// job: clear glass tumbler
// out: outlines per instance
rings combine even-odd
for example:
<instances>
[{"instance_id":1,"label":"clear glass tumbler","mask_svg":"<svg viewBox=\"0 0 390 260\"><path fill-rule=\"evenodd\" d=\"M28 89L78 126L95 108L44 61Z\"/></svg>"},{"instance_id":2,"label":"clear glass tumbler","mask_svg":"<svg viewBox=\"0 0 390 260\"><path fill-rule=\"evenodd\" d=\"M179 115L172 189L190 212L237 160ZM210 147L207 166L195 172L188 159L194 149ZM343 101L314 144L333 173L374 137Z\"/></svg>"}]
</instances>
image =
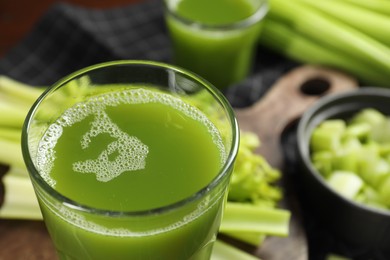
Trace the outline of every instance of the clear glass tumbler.
<instances>
[{"instance_id":1,"label":"clear glass tumbler","mask_svg":"<svg viewBox=\"0 0 390 260\"><path fill-rule=\"evenodd\" d=\"M230 177L238 148L239 132L233 110L222 94L208 82L191 72L166 64L148 61L115 61L88 67L63 78L45 91L32 107L26 119L22 135L22 146L23 154L47 228L61 259L209 259L220 223Z\"/></svg>"},{"instance_id":2,"label":"clear glass tumbler","mask_svg":"<svg viewBox=\"0 0 390 260\"><path fill-rule=\"evenodd\" d=\"M240 0L236 1L224 0L165 0L165 17L173 48L173 62L182 67L190 70L202 76L220 89L226 88L245 79L251 71L257 43L260 36L262 26L262 22L268 10L268 4L267 0ZM236 15L242 10L242 15Z\"/></svg>"}]
</instances>

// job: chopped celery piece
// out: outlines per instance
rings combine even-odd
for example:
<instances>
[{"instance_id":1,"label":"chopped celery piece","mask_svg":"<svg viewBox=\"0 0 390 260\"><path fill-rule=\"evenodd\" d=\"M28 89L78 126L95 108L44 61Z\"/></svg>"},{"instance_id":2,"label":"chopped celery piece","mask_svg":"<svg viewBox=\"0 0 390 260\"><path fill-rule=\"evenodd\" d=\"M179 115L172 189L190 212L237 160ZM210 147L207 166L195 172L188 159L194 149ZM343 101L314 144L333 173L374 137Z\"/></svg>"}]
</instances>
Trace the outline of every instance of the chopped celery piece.
<instances>
[{"instance_id":1,"label":"chopped celery piece","mask_svg":"<svg viewBox=\"0 0 390 260\"><path fill-rule=\"evenodd\" d=\"M370 206L374 208L382 209L386 209L386 207L382 201L382 199L377 191L375 190L371 187L367 185L364 185L360 193L356 196L354 200L357 202L362 203L368 206Z\"/></svg>"},{"instance_id":2,"label":"chopped celery piece","mask_svg":"<svg viewBox=\"0 0 390 260\"><path fill-rule=\"evenodd\" d=\"M253 246L257 246L256 247L262 244L266 237L264 234L255 232L223 232L227 235L240 241L245 242Z\"/></svg>"},{"instance_id":3,"label":"chopped celery piece","mask_svg":"<svg viewBox=\"0 0 390 260\"><path fill-rule=\"evenodd\" d=\"M337 192L343 196L350 199L354 198L358 193L362 187L363 186L363 182L361 178L354 173L353 172L341 171L334 171L327 180L328 183L330 187L331 187Z\"/></svg>"},{"instance_id":4,"label":"chopped celery piece","mask_svg":"<svg viewBox=\"0 0 390 260\"><path fill-rule=\"evenodd\" d=\"M366 140L368 137L372 128L372 126L368 123L354 123L356 124L352 124L346 129L345 134L345 138L351 140L357 140L354 138L357 138L361 140Z\"/></svg>"},{"instance_id":5,"label":"chopped celery piece","mask_svg":"<svg viewBox=\"0 0 390 260\"><path fill-rule=\"evenodd\" d=\"M221 233L228 232L252 232L282 236L287 236L289 229L290 212L286 210L271 208L264 208L254 205L243 203L228 202L226 205L220 229Z\"/></svg>"},{"instance_id":6,"label":"chopped celery piece","mask_svg":"<svg viewBox=\"0 0 390 260\"><path fill-rule=\"evenodd\" d=\"M377 208L385 209L390 209L390 117L373 108L366 108L354 114L349 120L345 120L345 129L342 131L341 123L334 119L326 120L320 124L313 130L310 144L311 150L311 160L313 165L327 181L330 186L337 192L345 197L360 203ZM333 143L323 144L324 140ZM336 142L338 148L334 149L335 145Z\"/></svg>"},{"instance_id":7,"label":"chopped celery piece","mask_svg":"<svg viewBox=\"0 0 390 260\"><path fill-rule=\"evenodd\" d=\"M334 169L336 169L346 171L356 172L358 170L359 158L359 150L344 149L340 149L340 151L333 156L332 167Z\"/></svg>"},{"instance_id":8,"label":"chopped celery piece","mask_svg":"<svg viewBox=\"0 0 390 260\"><path fill-rule=\"evenodd\" d=\"M265 158L255 153L255 149L260 145L260 140L256 134L245 132L241 132L240 148L237 156L233 173L230 181L228 197L229 201L245 202L257 204L267 201L273 206L281 199L282 195L281 189L275 185L275 182L280 179L281 173L276 169L270 166Z\"/></svg>"},{"instance_id":9,"label":"chopped celery piece","mask_svg":"<svg viewBox=\"0 0 390 260\"><path fill-rule=\"evenodd\" d=\"M310 142L311 148L314 152L326 150L335 151L339 150L341 146L341 138L346 128L346 123L342 120L327 120L322 123L312 131L311 140Z\"/></svg>"},{"instance_id":10,"label":"chopped celery piece","mask_svg":"<svg viewBox=\"0 0 390 260\"><path fill-rule=\"evenodd\" d=\"M378 156L370 156L370 154L366 153L365 154L360 156L359 165L359 169L357 173L362 178L366 181L365 182L375 188L381 183L383 178L388 175L390 174L390 166L387 161L383 159Z\"/></svg>"},{"instance_id":11,"label":"chopped celery piece","mask_svg":"<svg viewBox=\"0 0 390 260\"><path fill-rule=\"evenodd\" d=\"M333 167L332 165L334 156L333 152L328 151L324 150L324 151L313 152L312 155L312 162L314 166L322 175L326 177L329 176L332 171Z\"/></svg>"},{"instance_id":12,"label":"chopped celery piece","mask_svg":"<svg viewBox=\"0 0 390 260\"><path fill-rule=\"evenodd\" d=\"M381 184L378 190L379 194L380 197L383 203L388 207L390 207L390 175L386 177Z\"/></svg>"},{"instance_id":13,"label":"chopped celery piece","mask_svg":"<svg viewBox=\"0 0 390 260\"><path fill-rule=\"evenodd\" d=\"M236 247L232 246L227 243L220 240L216 240L214 244L212 253L211 258L211 260L258 260L259 258L252 255L241 250Z\"/></svg>"},{"instance_id":14,"label":"chopped celery piece","mask_svg":"<svg viewBox=\"0 0 390 260\"><path fill-rule=\"evenodd\" d=\"M373 127L371 131L371 135L370 138L374 141L381 143L390 143L390 119L384 119Z\"/></svg>"},{"instance_id":15,"label":"chopped celery piece","mask_svg":"<svg viewBox=\"0 0 390 260\"><path fill-rule=\"evenodd\" d=\"M350 258L334 254L328 254L325 258L325 260L353 260Z\"/></svg>"},{"instance_id":16,"label":"chopped celery piece","mask_svg":"<svg viewBox=\"0 0 390 260\"><path fill-rule=\"evenodd\" d=\"M382 122L386 118L382 113L375 109L371 108L367 108L362 110L353 116L351 123L359 123L368 124L372 126L376 126L378 123Z\"/></svg>"}]
</instances>

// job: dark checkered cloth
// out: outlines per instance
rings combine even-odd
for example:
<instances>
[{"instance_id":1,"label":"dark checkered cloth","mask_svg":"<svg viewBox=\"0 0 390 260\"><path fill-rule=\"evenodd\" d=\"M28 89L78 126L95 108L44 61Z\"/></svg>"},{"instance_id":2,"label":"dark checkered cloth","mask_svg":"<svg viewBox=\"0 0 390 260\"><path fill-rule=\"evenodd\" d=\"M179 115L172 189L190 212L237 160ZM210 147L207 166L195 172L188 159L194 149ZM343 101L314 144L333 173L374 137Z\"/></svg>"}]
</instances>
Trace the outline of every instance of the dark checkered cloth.
<instances>
[{"instance_id":1,"label":"dark checkered cloth","mask_svg":"<svg viewBox=\"0 0 390 260\"><path fill-rule=\"evenodd\" d=\"M111 60L124 59L140 59L170 62L171 53L169 37L167 36L163 14L163 8L162 1L153 0L140 3L106 10L93 10L63 3L55 5L46 13L27 36L0 61L0 73L5 74L24 82L34 85L50 85L62 77L78 69L97 63ZM226 90L226 94L233 106L240 107L246 106L256 101L282 73L291 68L295 64L262 49L256 62L255 67L256 74L251 75L247 80Z\"/></svg>"},{"instance_id":2,"label":"dark checkered cloth","mask_svg":"<svg viewBox=\"0 0 390 260\"><path fill-rule=\"evenodd\" d=\"M41 19L24 39L0 60L0 73L33 85L49 85L70 73L86 66L106 61L121 59L140 59L170 62L171 53L169 37L167 36L163 14L162 0L151 0L132 5L106 10L95 10L62 3L54 5ZM256 55L255 64L252 74L244 81L234 86L229 87L224 93L234 107L243 107L248 106L258 100L281 75L297 65L296 63L285 59L270 51L260 47ZM308 216L307 227L310 244L310 259L322 259L327 252L335 249L345 253L349 253L345 249L314 221ZM296 168L294 144L295 140L294 129L285 140L284 144L287 158L287 167L293 174ZM359 259L365 259L364 254L357 253L364 256Z\"/></svg>"}]
</instances>

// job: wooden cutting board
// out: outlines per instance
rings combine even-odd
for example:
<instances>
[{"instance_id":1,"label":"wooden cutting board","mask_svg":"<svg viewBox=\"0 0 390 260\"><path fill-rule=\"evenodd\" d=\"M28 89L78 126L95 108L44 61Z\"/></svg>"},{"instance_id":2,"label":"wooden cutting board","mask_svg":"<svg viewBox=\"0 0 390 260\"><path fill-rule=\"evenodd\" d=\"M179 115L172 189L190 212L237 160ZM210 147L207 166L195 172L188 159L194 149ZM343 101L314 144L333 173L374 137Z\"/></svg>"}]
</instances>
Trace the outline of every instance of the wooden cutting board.
<instances>
[{"instance_id":1,"label":"wooden cutting board","mask_svg":"<svg viewBox=\"0 0 390 260\"><path fill-rule=\"evenodd\" d=\"M263 143L257 152L261 154L275 167L282 169L283 165L282 151L280 144L281 133L314 102L322 95L349 90L357 86L356 80L338 72L326 69L308 66L304 66L293 70L275 83L261 100L249 108L236 110L238 120L242 130L249 130L257 133ZM57 259L51 240L42 221L6 220L0 220L0 259L27 259L52 260ZM247 249L264 260L307 260L307 243L300 220L299 209L295 206L297 202L294 194L286 194L282 207L291 210L293 215L290 227L290 234L288 238L269 237L260 248L255 250Z\"/></svg>"},{"instance_id":2,"label":"wooden cutting board","mask_svg":"<svg viewBox=\"0 0 390 260\"><path fill-rule=\"evenodd\" d=\"M322 96L340 92L352 90L358 86L357 81L349 76L334 70L318 67L306 65L294 69L279 79L259 101L249 108L241 109L236 109L236 114L241 131L251 131L257 134L261 141L261 145L256 152L264 156L271 165L283 171L283 153L281 143L281 137L284 131L298 119L304 112L308 108ZM287 209L292 212L289 236L286 238L270 237L266 239L262 246L256 250L255 254L265 260L283 260L287 259L298 260L308 260L308 248L304 230L301 221L301 215L299 211L299 206L295 193L284 193L284 199L280 206Z\"/></svg>"}]
</instances>

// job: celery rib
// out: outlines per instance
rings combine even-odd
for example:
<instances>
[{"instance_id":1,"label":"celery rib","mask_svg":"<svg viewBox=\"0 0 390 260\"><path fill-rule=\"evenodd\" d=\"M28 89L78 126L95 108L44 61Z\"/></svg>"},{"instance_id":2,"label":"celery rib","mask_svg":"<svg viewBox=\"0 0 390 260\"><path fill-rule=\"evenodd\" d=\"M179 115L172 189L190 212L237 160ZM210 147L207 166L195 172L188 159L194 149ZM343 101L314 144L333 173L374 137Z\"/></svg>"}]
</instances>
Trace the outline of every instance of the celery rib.
<instances>
[{"instance_id":1,"label":"celery rib","mask_svg":"<svg viewBox=\"0 0 390 260\"><path fill-rule=\"evenodd\" d=\"M289 25L296 31L301 33L309 38L314 39L323 45L348 54L355 57L372 66L381 72L386 74L390 69L390 48L366 35L350 26L324 15L315 9L310 7L299 1L271 0L269 17L275 17Z\"/></svg>"},{"instance_id":2,"label":"celery rib","mask_svg":"<svg viewBox=\"0 0 390 260\"><path fill-rule=\"evenodd\" d=\"M25 167L24 161L22 155L21 149L20 142L16 142L4 139L0 139L0 163L2 163L8 165L12 165L20 167Z\"/></svg>"},{"instance_id":3,"label":"celery rib","mask_svg":"<svg viewBox=\"0 0 390 260\"><path fill-rule=\"evenodd\" d=\"M36 101L38 97L42 94L43 90L43 88L39 88L30 86L18 81L4 75L0 75L0 91L14 97L16 97L32 104Z\"/></svg>"},{"instance_id":4,"label":"celery rib","mask_svg":"<svg viewBox=\"0 0 390 260\"><path fill-rule=\"evenodd\" d=\"M272 18L268 18L265 23L260 40L260 44L274 50L300 62L318 65L328 66L348 72L354 75L363 82L369 84L375 84L381 86L388 86L388 80L385 75L362 62L354 56L329 47L325 47L319 43L308 37L306 37L296 31L284 23Z\"/></svg>"},{"instance_id":5,"label":"celery rib","mask_svg":"<svg viewBox=\"0 0 390 260\"><path fill-rule=\"evenodd\" d=\"M364 0L342 0L343 2L347 2L366 9L370 10L374 12L380 13L386 15L388 18L390 15L390 1L386 0L368 0L370 1Z\"/></svg>"},{"instance_id":6,"label":"celery rib","mask_svg":"<svg viewBox=\"0 0 390 260\"><path fill-rule=\"evenodd\" d=\"M346 24L349 25L382 43L387 46L390 46L390 19L384 15L380 13L374 12L366 8L362 8L355 5L351 4L338 0L319 1L305 0L299 0L321 12Z\"/></svg>"},{"instance_id":7,"label":"celery rib","mask_svg":"<svg viewBox=\"0 0 390 260\"><path fill-rule=\"evenodd\" d=\"M256 257L243 251L224 242L220 240L216 240L213 247L213 251L212 253L211 260L257 260L260 259Z\"/></svg>"},{"instance_id":8,"label":"celery rib","mask_svg":"<svg viewBox=\"0 0 390 260\"><path fill-rule=\"evenodd\" d=\"M244 232L252 232L272 235L281 236L287 236L289 231L289 222L291 213L289 211L275 208L264 208L254 205L249 204L228 202L226 205L220 229L221 233Z\"/></svg>"},{"instance_id":9,"label":"celery rib","mask_svg":"<svg viewBox=\"0 0 390 260\"><path fill-rule=\"evenodd\" d=\"M16 142L20 142L21 136L21 132L20 128L14 128L4 127L0 127L0 139L4 139Z\"/></svg>"},{"instance_id":10,"label":"celery rib","mask_svg":"<svg viewBox=\"0 0 390 260\"><path fill-rule=\"evenodd\" d=\"M0 212L0 217L2 218L23 219L42 220L42 216L30 179L25 177L10 174L6 174L3 178L3 183L5 188L5 192L4 201L1 207Z\"/></svg>"},{"instance_id":11,"label":"celery rib","mask_svg":"<svg viewBox=\"0 0 390 260\"><path fill-rule=\"evenodd\" d=\"M261 246L261 245L264 241L266 237L264 234L255 232L222 232L226 235L233 238L251 245L256 247Z\"/></svg>"}]
</instances>

